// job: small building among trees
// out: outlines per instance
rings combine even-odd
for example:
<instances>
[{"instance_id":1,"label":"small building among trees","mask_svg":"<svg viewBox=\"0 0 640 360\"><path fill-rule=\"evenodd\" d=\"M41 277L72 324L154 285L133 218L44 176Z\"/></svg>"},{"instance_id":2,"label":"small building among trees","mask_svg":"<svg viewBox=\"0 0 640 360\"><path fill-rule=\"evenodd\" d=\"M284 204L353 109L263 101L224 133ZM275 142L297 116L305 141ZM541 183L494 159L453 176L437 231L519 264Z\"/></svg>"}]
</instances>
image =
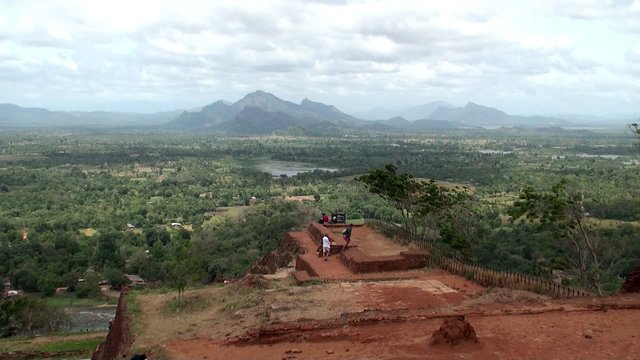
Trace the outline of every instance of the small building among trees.
<instances>
[{"instance_id":1,"label":"small building among trees","mask_svg":"<svg viewBox=\"0 0 640 360\"><path fill-rule=\"evenodd\" d=\"M146 282L138 275L132 274L125 274L124 276L129 280L132 286L141 287L142 287L146 286Z\"/></svg>"}]
</instances>

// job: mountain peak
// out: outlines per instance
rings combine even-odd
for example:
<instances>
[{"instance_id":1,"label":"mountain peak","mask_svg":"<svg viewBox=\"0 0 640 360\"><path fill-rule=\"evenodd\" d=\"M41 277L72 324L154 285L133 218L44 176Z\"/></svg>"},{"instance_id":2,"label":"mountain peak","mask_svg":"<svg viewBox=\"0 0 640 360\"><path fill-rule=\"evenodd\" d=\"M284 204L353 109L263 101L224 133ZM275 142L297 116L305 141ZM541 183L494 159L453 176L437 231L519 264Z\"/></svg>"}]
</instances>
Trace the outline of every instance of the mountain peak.
<instances>
[{"instance_id":1,"label":"mountain peak","mask_svg":"<svg viewBox=\"0 0 640 360\"><path fill-rule=\"evenodd\" d=\"M463 107L466 108L486 108L486 106L480 105L470 101Z\"/></svg>"},{"instance_id":2,"label":"mountain peak","mask_svg":"<svg viewBox=\"0 0 640 360\"><path fill-rule=\"evenodd\" d=\"M483 112L487 114L492 113L495 115L500 116L508 116L507 114L500 110L493 107L490 107L478 104L472 102L469 102L465 105L464 109L468 111L481 112Z\"/></svg>"},{"instance_id":3,"label":"mountain peak","mask_svg":"<svg viewBox=\"0 0 640 360\"><path fill-rule=\"evenodd\" d=\"M407 123L410 122L403 117L401 116L396 116L387 120L387 121L392 122L405 122Z\"/></svg>"},{"instance_id":4,"label":"mountain peak","mask_svg":"<svg viewBox=\"0 0 640 360\"><path fill-rule=\"evenodd\" d=\"M313 108L311 107L319 108L323 108L327 109L338 110L332 105L328 105L320 102L316 102L308 99L309 98L305 98L301 101L301 105L302 107L306 107Z\"/></svg>"},{"instance_id":5,"label":"mountain peak","mask_svg":"<svg viewBox=\"0 0 640 360\"><path fill-rule=\"evenodd\" d=\"M262 90L256 90L256 91L249 93L248 94L243 97L245 98L276 98L276 96L270 93L266 92Z\"/></svg>"},{"instance_id":6,"label":"mountain peak","mask_svg":"<svg viewBox=\"0 0 640 360\"><path fill-rule=\"evenodd\" d=\"M270 93L261 90L257 90L244 96L243 98L235 102L232 106L239 112L246 106L258 107L268 111L282 111L286 113L285 109L297 105L281 99Z\"/></svg>"},{"instance_id":7,"label":"mountain peak","mask_svg":"<svg viewBox=\"0 0 640 360\"><path fill-rule=\"evenodd\" d=\"M229 106L225 101L221 100L218 100L214 102L207 105L203 107L203 109L210 108L217 108Z\"/></svg>"}]
</instances>

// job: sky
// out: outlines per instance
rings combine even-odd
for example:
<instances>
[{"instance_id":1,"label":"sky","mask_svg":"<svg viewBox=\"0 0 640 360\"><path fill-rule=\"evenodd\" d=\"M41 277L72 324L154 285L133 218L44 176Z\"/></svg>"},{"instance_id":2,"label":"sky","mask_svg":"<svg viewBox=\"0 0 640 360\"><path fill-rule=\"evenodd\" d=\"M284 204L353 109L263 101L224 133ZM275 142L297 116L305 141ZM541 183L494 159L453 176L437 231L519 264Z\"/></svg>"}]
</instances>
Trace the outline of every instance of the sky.
<instances>
[{"instance_id":1,"label":"sky","mask_svg":"<svg viewBox=\"0 0 640 360\"><path fill-rule=\"evenodd\" d=\"M397 109L439 100L461 106L470 101L515 114L640 114L640 0L552 0L410 1L401 0L379 1L290 1L90 0L64 1L0 0L0 102L59 110L99 110L148 112L195 108L219 100L236 101L248 93L260 89L297 104L304 98L335 105L343 111L354 113L380 106Z\"/></svg>"}]
</instances>

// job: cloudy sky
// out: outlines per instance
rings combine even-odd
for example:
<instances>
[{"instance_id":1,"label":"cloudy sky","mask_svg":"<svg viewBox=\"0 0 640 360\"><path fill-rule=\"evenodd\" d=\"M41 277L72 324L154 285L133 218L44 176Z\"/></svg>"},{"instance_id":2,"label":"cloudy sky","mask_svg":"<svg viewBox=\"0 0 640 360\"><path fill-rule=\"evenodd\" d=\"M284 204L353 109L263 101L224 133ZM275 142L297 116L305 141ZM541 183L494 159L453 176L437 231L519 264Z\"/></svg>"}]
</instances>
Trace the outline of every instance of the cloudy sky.
<instances>
[{"instance_id":1,"label":"cloudy sky","mask_svg":"<svg viewBox=\"0 0 640 360\"><path fill-rule=\"evenodd\" d=\"M197 107L221 99L234 101L259 88L296 103L305 97L334 105L350 113L377 107L400 108L442 99L459 106L471 101L516 114L580 113L597 115L615 113L640 114L640 0L499 1L495 0L467 1L263 1L59 0L46 1L0 0L0 102L62 110L114 110L147 112Z\"/></svg>"}]
</instances>

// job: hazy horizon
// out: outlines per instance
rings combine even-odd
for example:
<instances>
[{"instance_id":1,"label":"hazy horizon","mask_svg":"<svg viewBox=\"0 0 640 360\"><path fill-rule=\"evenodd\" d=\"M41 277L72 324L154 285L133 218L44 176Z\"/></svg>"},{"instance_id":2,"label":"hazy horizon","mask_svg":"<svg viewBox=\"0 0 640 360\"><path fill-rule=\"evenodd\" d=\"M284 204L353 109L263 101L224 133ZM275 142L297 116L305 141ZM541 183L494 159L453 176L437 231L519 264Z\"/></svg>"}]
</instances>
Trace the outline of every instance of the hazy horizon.
<instances>
[{"instance_id":1,"label":"hazy horizon","mask_svg":"<svg viewBox=\"0 0 640 360\"><path fill-rule=\"evenodd\" d=\"M0 103L68 111L111 111L147 113L196 108L221 99L233 102L253 91L263 90L297 104L304 98L332 105L352 115L380 106L394 110L441 100L460 107L470 101L517 115L577 114L599 116L640 113L640 0L617 1L577 0L552 2L464 1L452 3L372 1L290 1L176 2L167 1L103 2L31 0L0 2Z\"/></svg>"}]
</instances>

